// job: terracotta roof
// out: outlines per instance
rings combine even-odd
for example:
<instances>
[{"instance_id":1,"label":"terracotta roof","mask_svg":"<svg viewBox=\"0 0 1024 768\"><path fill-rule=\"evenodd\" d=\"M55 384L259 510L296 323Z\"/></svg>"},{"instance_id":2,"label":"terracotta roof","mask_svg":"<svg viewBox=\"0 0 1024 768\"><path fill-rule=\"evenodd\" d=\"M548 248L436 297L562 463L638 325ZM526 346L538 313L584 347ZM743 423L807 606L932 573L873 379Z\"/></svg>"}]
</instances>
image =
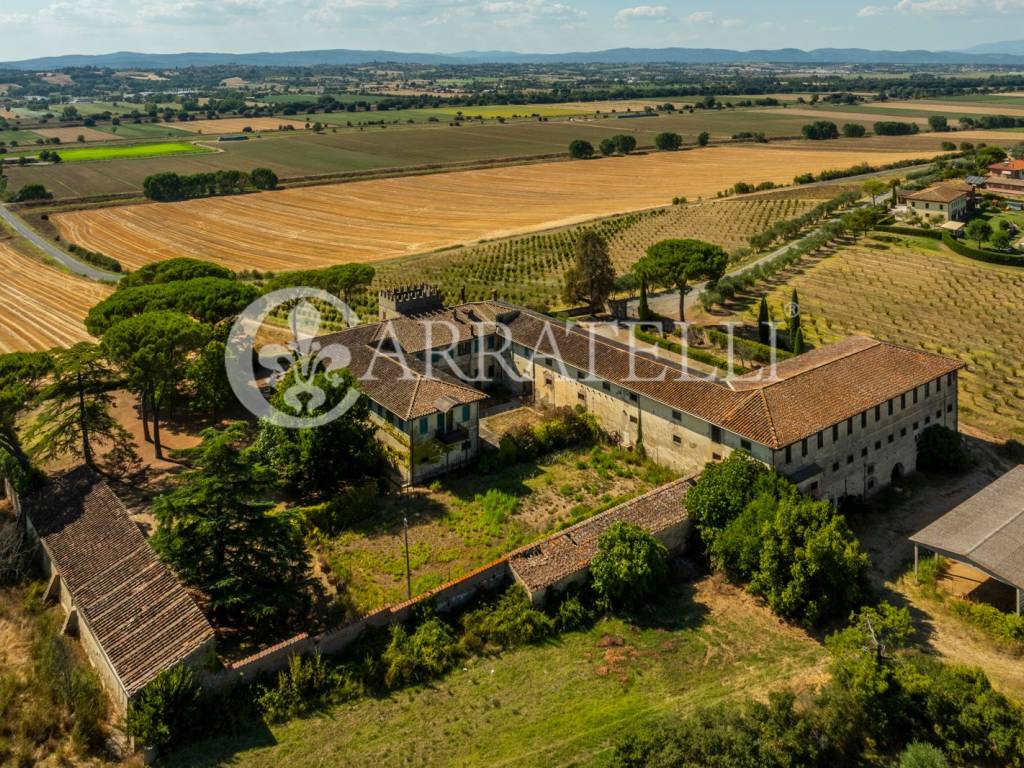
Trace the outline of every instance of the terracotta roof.
<instances>
[{"instance_id":1,"label":"terracotta roof","mask_svg":"<svg viewBox=\"0 0 1024 768\"><path fill-rule=\"evenodd\" d=\"M999 579L1020 589L1024 589L1024 464L1005 474L928 526L910 537L911 541L976 566Z\"/></svg>"},{"instance_id":2,"label":"terracotta roof","mask_svg":"<svg viewBox=\"0 0 1024 768\"><path fill-rule=\"evenodd\" d=\"M968 185L943 182L914 193L906 194L904 199L911 200L945 203L950 203L963 197L968 195L970 188Z\"/></svg>"},{"instance_id":3,"label":"terracotta roof","mask_svg":"<svg viewBox=\"0 0 1024 768\"><path fill-rule=\"evenodd\" d=\"M57 478L24 500L24 509L69 593L80 616L92 631L129 697L142 690L157 674L186 659L214 637L213 630L193 600L171 572L158 559L149 544L111 488L91 470L81 467Z\"/></svg>"},{"instance_id":4,"label":"terracotta roof","mask_svg":"<svg viewBox=\"0 0 1024 768\"><path fill-rule=\"evenodd\" d=\"M996 175L992 175L987 178L987 186L1005 187L1020 188L1024 188L1024 179L1021 179Z\"/></svg>"},{"instance_id":5,"label":"terracotta roof","mask_svg":"<svg viewBox=\"0 0 1024 768\"><path fill-rule=\"evenodd\" d=\"M439 400L462 405L487 399L484 393L433 367L428 374L427 366L402 346L400 352L385 349L389 331L409 332L412 321L403 318L401 322L388 321L359 326L317 338L322 351L332 344L341 344L347 351L350 361L347 367L360 383L360 388L368 397L403 419L410 420L437 412ZM401 336L390 336L400 341Z\"/></svg>"},{"instance_id":6,"label":"terracotta roof","mask_svg":"<svg viewBox=\"0 0 1024 768\"><path fill-rule=\"evenodd\" d=\"M515 576L531 591L550 586L579 572L589 565L597 551L599 537L615 522L632 523L656 534L684 521L687 515L684 505L685 496L693 482L693 477L674 481L577 524L549 538L516 551L509 556L509 564Z\"/></svg>"},{"instance_id":7,"label":"terracotta roof","mask_svg":"<svg viewBox=\"0 0 1024 768\"><path fill-rule=\"evenodd\" d=\"M996 173L999 173L1004 171L1013 172L1017 172L1024 171L1024 159L1010 159L989 166L990 170Z\"/></svg>"}]
</instances>

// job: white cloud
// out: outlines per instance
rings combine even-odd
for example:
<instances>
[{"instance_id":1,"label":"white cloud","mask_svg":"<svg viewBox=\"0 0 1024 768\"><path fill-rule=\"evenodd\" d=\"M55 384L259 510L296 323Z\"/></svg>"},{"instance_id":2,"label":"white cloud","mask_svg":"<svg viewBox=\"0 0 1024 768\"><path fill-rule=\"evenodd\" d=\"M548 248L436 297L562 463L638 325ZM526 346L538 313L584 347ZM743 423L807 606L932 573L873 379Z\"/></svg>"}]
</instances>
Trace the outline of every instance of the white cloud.
<instances>
[{"instance_id":1,"label":"white cloud","mask_svg":"<svg viewBox=\"0 0 1024 768\"><path fill-rule=\"evenodd\" d=\"M866 5L859 10L857 14L858 17L870 17L882 15L888 11L887 7L875 5Z\"/></svg>"},{"instance_id":2,"label":"white cloud","mask_svg":"<svg viewBox=\"0 0 1024 768\"><path fill-rule=\"evenodd\" d=\"M746 21L742 19L733 18L729 18L722 21L721 26L728 29L732 29L741 27L746 25Z\"/></svg>"},{"instance_id":3,"label":"white cloud","mask_svg":"<svg viewBox=\"0 0 1024 768\"><path fill-rule=\"evenodd\" d=\"M686 17L686 21L690 24L714 24L714 14L710 11L696 11Z\"/></svg>"},{"instance_id":4,"label":"white cloud","mask_svg":"<svg viewBox=\"0 0 1024 768\"><path fill-rule=\"evenodd\" d=\"M667 7L662 5L641 5L622 9L615 14L615 24L622 25L632 22L662 22L669 21L672 17L671 13Z\"/></svg>"},{"instance_id":5,"label":"white cloud","mask_svg":"<svg viewBox=\"0 0 1024 768\"><path fill-rule=\"evenodd\" d=\"M988 12L1005 13L1018 12L1024 9L1024 0L899 0L895 6L895 10L906 13L921 14L953 14L984 13Z\"/></svg>"},{"instance_id":6,"label":"white cloud","mask_svg":"<svg viewBox=\"0 0 1024 768\"><path fill-rule=\"evenodd\" d=\"M564 27L576 25L587 16L585 12L559 0L432 0L304 0L308 9L305 19L320 23L379 24L384 21L429 24L434 26L448 24L488 25L506 27L517 27L543 21Z\"/></svg>"},{"instance_id":7,"label":"white cloud","mask_svg":"<svg viewBox=\"0 0 1024 768\"><path fill-rule=\"evenodd\" d=\"M204 25L218 23L228 19L259 16L272 9L275 3L270 0L219 0L215 3L204 0L164 0L163 2L147 3L138 8L139 20L144 23L156 23L180 25Z\"/></svg>"}]
</instances>

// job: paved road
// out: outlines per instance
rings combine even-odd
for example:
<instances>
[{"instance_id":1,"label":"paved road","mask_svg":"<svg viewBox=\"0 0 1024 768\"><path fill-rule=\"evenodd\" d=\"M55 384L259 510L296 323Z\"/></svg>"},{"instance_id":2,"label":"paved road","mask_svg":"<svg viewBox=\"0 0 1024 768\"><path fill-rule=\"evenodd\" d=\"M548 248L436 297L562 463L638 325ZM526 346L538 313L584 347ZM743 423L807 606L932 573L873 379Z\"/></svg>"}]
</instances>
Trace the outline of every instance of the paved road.
<instances>
[{"instance_id":1,"label":"paved road","mask_svg":"<svg viewBox=\"0 0 1024 768\"><path fill-rule=\"evenodd\" d=\"M93 267L76 259L68 253L43 237L4 205L0 205L0 217L16 232L34 245L50 257L74 273L93 280L115 283L121 279L122 275L114 274Z\"/></svg>"}]
</instances>

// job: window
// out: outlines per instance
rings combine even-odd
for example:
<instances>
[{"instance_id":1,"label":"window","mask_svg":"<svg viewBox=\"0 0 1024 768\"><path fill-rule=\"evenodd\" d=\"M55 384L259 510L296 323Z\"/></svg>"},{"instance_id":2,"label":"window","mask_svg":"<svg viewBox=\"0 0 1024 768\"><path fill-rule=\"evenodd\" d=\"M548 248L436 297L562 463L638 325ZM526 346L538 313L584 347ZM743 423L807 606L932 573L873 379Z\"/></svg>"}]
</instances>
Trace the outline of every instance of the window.
<instances>
[{"instance_id":1,"label":"window","mask_svg":"<svg viewBox=\"0 0 1024 768\"><path fill-rule=\"evenodd\" d=\"M792 462L792 450L791 446L786 446L785 451L785 461L787 464Z\"/></svg>"},{"instance_id":2,"label":"window","mask_svg":"<svg viewBox=\"0 0 1024 768\"><path fill-rule=\"evenodd\" d=\"M867 424L867 412L865 411L866 412L862 412L860 416L861 428L866 428Z\"/></svg>"},{"instance_id":3,"label":"window","mask_svg":"<svg viewBox=\"0 0 1024 768\"><path fill-rule=\"evenodd\" d=\"M673 410L671 414L673 420L680 421L682 416L681 412L674 410Z\"/></svg>"},{"instance_id":4,"label":"window","mask_svg":"<svg viewBox=\"0 0 1024 768\"><path fill-rule=\"evenodd\" d=\"M900 396L901 400L901 406L900 404L901 410L902 410L906 408L906 395L905 393Z\"/></svg>"},{"instance_id":5,"label":"window","mask_svg":"<svg viewBox=\"0 0 1024 768\"><path fill-rule=\"evenodd\" d=\"M817 491L819 487L819 482L815 481L811 483L810 488L811 492L815 492Z\"/></svg>"},{"instance_id":6,"label":"window","mask_svg":"<svg viewBox=\"0 0 1024 768\"><path fill-rule=\"evenodd\" d=\"M802 457L806 457L808 454L808 442L806 438L801 441L801 453Z\"/></svg>"},{"instance_id":7,"label":"window","mask_svg":"<svg viewBox=\"0 0 1024 768\"><path fill-rule=\"evenodd\" d=\"M839 429L838 425L832 425L832 439L833 443L838 441L839 437Z\"/></svg>"},{"instance_id":8,"label":"window","mask_svg":"<svg viewBox=\"0 0 1024 768\"><path fill-rule=\"evenodd\" d=\"M712 460L715 461L720 461L722 456L718 453L713 452L712 455Z\"/></svg>"},{"instance_id":9,"label":"window","mask_svg":"<svg viewBox=\"0 0 1024 768\"><path fill-rule=\"evenodd\" d=\"M901 437L905 437L907 433L907 429L905 427L901 429L900 434Z\"/></svg>"},{"instance_id":10,"label":"window","mask_svg":"<svg viewBox=\"0 0 1024 768\"><path fill-rule=\"evenodd\" d=\"M874 409L874 418L875 422L879 421L881 416L881 412L880 406L876 405Z\"/></svg>"},{"instance_id":11,"label":"window","mask_svg":"<svg viewBox=\"0 0 1024 768\"><path fill-rule=\"evenodd\" d=\"M953 373L949 373L948 375L947 373L947 384L951 386L953 382Z\"/></svg>"},{"instance_id":12,"label":"window","mask_svg":"<svg viewBox=\"0 0 1024 768\"><path fill-rule=\"evenodd\" d=\"M436 428L438 432L443 432L445 428L445 415L442 413L436 413Z\"/></svg>"},{"instance_id":13,"label":"window","mask_svg":"<svg viewBox=\"0 0 1024 768\"><path fill-rule=\"evenodd\" d=\"M824 435L822 430L817 433L817 448L822 450L824 443Z\"/></svg>"},{"instance_id":14,"label":"window","mask_svg":"<svg viewBox=\"0 0 1024 768\"><path fill-rule=\"evenodd\" d=\"M577 371L576 374L576 378L581 380L585 378L585 373L582 371Z\"/></svg>"},{"instance_id":15,"label":"window","mask_svg":"<svg viewBox=\"0 0 1024 768\"><path fill-rule=\"evenodd\" d=\"M634 402L638 402L638 397L636 393L629 393L629 397L630 401Z\"/></svg>"},{"instance_id":16,"label":"window","mask_svg":"<svg viewBox=\"0 0 1024 768\"><path fill-rule=\"evenodd\" d=\"M741 448L749 452L752 446L750 441L742 438L741 443Z\"/></svg>"},{"instance_id":17,"label":"window","mask_svg":"<svg viewBox=\"0 0 1024 768\"><path fill-rule=\"evenodd\" d=\"M833 462L832 469L833 473L839 471L840 466L838 462Z\"/></svg>"},{"instance_id":18,"label":"window","mask_svg":"<svg viewBox=\"0 0 1024 768\"><path fill-rule=\"evenodd\" d=\"M711 426L710 439L715 443L722 443L722 432L720 427L716 426Z\"/></svg>"},{"instance_id":19,"label":"window","mask_svg":"<svg viewBox=\"0 0 1024 768\"><path fill-rule=\"evenodd\" d=\"M927 425L931 423L931 416L929 415L930 416L926 416L924 421L925 425Z\"/></svg>"},{"instance_id":20,"label":"window","mask_svg":"<svg viewBox=\"0 0 1024 768\"><path fill-rule=\"evenodd\" d=\"M471 450L472 446L472 445L471 441L464 441L461 446L461 448L463 452L467 452Z\"/></svg>"},{"instance_id":21,"label":"window","mask_svg":"<svg viewBox=\"0 0 1024 768\"><path fill-rule=\"evenodd\" d=\"M935 413L935 418L936 420L940 420L942 415L941 409L938 409Z\"/></svg>"},{"instance_id":22,"label":"window","mask_svg":"<svg viewBox=\"0 0 1024 768\"><path fill-rule=\"evenodd\" d=\"M913 397L912 399L914 404L918 404L918 388L915 387L912 393Z\"/></svg>"},{"instance_id":23,"label":"window","mask_svg":"<svg viewBox=\"0 0 1024 768\"><path fill-rule=\"evenodd\" d=\"M919 428L919 422L914 421L913 426L914 431L917 431Z\"/></svg>"},{"instance_id":24,"label":"window","mask_svg":"<svg viewBox=\"0 0 1024 768\"><path fill-rule=\"evenodd\" d=\"M602 382L602 388L606 391L610 391L611 389L610 383L605 381L606 382Z\"/></svg>"},{"instance_id":25,"label":"window","mask_svg":"<svg viewBox=\"0 0 1024 768\"><path fill-rule=\"evenodd\" d=\"M924 395L926 398L929 397L930 393L930 383L926 382L924 389Z\"/></svg>"},{"instance_id":26,"label":"window","mask_svg":"<svg viewBox=\"0 0 1024 768\"><path fill-rule=\"evenodd\" d=\"M893 443L895 438L894 434L889 434L887 438L887 443L892 444Z\"/></svg>"},{"instance_id":27,"label":"window","mask_svg":"<svg viewBox=\"0 0 1024 768\"><path fill-rule=\"evenodd\" d=\"M875 472L875 465L873 464L869 464L867 468L867 474L872 476Z\"/></svg>"},{"instance_id":28,"label":"window","mask_svg":"<svg viewBox=\"0 0 1024 768\"><path fill-rule=\"evenodd\" d=\"M681 437L678 435L673 435L673 443L679 445L681 445L682 441Z\"/></svg>"},{"instance_id":29,"label":"window","mask_svg":"<svg viewBox=\"0 0 1024 768\"><path fill-rule=\"evenodd\" d=\"M887 411L889 416L893 415L894 409L894 403L892 399L890 399L887 404Z\"/></svg>"},{"instance_id":30,"label":"window","mask_svg":"<svg viewBox=\"0 0 1024 768\"><path fill-rule=\"evenodd\" d=\"M494 347L494 336L487 336L486 347L488 350L492 350Z\"/></svg>"},{"instance_id":31,"label":"window","mask_svg":"<svg viewBox=\"0 0 1024 768\"><path fill-rule=\"evenodd\" d=\"M875 481L873 478L868 480L868 488L871 489L875 486Z\"/></svg>"},{"instance_id":32,"label":"window","mask_svg":"<svg viewBox=\"0 0 1024 768\"><path fill-rule=\"evenodd\" d=\"M638 423L638 419L636 415L632 415L629 417L630 423L634 424Z\"/></svg>"},{"instance_id":33,"label":"window","mask_svg":"<svg viewBox=\"0 0 1024 768\"><path fill-rule=\"evenodd\" d=\"M852 435L853 431L853 418L848 418L846 424L846 435Z\"/></svg>"},{"instance_id":34,"label":"window","mask_svg":"<svg viewBox=\"0 0 1024 768\"><path fill-rule=\"evenodd\" d=\"M581 391L577 393L577 397L578 401L582 402L586 402L586 397L585 392Z\"/></svg>"},{"instance_id":35,"label":"window","mask_svg":"<svg viewBox=\"0 0 1024 768\"><path fill-rule=\"evenodd\" d=\"M952 413L953 407L953 405L952 404L948 404L947 407L947 413Z\"/></svg>"},{"instance_id":36,"label":"window","mask_svg":"<svg viewBox=\"0 0 1024 768\"><path fill-rule=\"evenodd\" d=\"M936 392L940 392L942 387L942 382L941 378L939 378L935 380L936 390Z\"/></svg>"},{"instance_id":37,"label":"window","mask_svg":"<svg viewBox=\"0 0 1024 768\"><path fill-rule=\"evenodd\" d=\"M471 407L468 405L464 405L462 408L462 421L467 423L470 419L471 413Z\"/></svg>"},{"instance_id":38,"label":"window","mask_svg":"<svg viewBox=\"0 0 1024 768\"><path fill-rule=\"evenodd\" d=\"M429 425L428 420L425 416L419 420L419 431L421 435L428 433Z\"/></svg>"},{"instance_id":39,"label":"window","mask_svg":"<svg viewBox=\"0 0 1024 768\"><path fill-rule=\"evenodd\" d=\"M847 456L846 463L848 464L852 464L854 460L854 456L851 454Z\"/></svg>"},{"instance_id":40,"label":"window","mask_svg":"<svg viewBox=\"0 0 1024 768\"><path fill-rule=\"evenodd\" d=\"M861 450L861 457L866 457L868 454L868 448L864 446Z\"/></svg>"}]
</instances>

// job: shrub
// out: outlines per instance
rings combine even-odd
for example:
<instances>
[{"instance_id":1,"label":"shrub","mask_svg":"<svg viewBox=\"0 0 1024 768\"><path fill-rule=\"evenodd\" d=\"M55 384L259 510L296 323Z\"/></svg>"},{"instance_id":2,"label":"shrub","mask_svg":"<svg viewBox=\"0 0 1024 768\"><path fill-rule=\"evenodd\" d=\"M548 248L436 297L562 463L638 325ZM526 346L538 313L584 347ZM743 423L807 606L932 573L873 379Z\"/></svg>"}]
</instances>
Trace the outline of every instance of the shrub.
<instances>
[{"instance_id":1,"label":"shrub","mask_svg":"<svg viewBox=\"0 0 1024 768\"><path fill-rule=\"evenodd\" d=\"M577 445L588 445L597 441L602 435L593 414L581 413L567 407L556 409L552 415L537 426L521 425L510 430L500 439L498 452L483 459L480 464L485 468L494 468L534 460L545 454Z\"/></svg>"},{"instance_id":2,"label":"shrub","mask_svg":"<svg viewBox=\"0 0 1024 768\"><path fill-rule=\"evenodd\" d=\"M665 151L677 150L681 147L683 139L680 134L672 132L662 132L655 136L655 145L658 150Z\"/></svg>"},{"instance_id":3,"label":"shrub","mask_svg":"<svg viewBox=\"0 0 1024 768\"><path fill-rule=\"evenodd\" d=\"M53 198L53 194L46 189L44 185L40 184L26 184L12 198L13 203L43 200L48 200Z\"/></svg>"},{"instance_id":4,"label":"shrub","mask_svg":"<svg viewBox=\"0 0 1024 768\"><path fill-rule=\"evenodd\" d=\"M133 704L127 715L126 722L127 733L146 746L162 749L184 743L199 729L201 712L200 703L201 691L193 673L188 667L180 665L160 673L144 690Z\"/></svg>"},{"instance_id":5,"label":"shrub","mask_svg":"<svg viewBox=\"0 0 1024 768\"><path fill-rule=\"evenodd\" d=\"M941 750L934 746L925 742L913 742L900 754L898 768L948 768L949 764L945 756Z\"/></svg>"},{"instance_id":6,"label":"shrub","mask_svg":"<svg viewBox=\"0 0 1024 768\"><path fill-rule=\"evenodd\" d=\"M93 265L111 272L120 273L122 270L122 265L115 259L99 252L91 251L74 244L70 244L68 250L82 260Z\"/></svg>"},{"instance_id":7,"label":"shrub","mask_svg":"<svg viewBox=\"0 0 1024 768\"><path fill-rule=\"evenodd\" d=\"M969 462L969 458L964 447L962 434L941 425L931 425L923 430L918 439L917 446L917 468L923 471L937 473L958 473L965 470Z\"/></svg>"},{"instance_id":8,"label":"shrub","mask_svg":"<svg viewBox=\"0 0 1024 768\"><path fill-rule=\"evenodd\" d=\"M446 672L453 666L457 656L457 646L450 627L437 617L429 617L410 634L404 626L397 624L391 627L390 641L381 658L384 672L384 684L389 687L398 687L435 678Z\"/></svg>"},{"instance_id":9,"label":"shrub","mask_svg":"<svg viewBox=\"0 0 1024 768\"><path fill-rule=\"evenodd\" d=\"M844 137L851 138L857 138L865 136L866 128L862 125L854 123L845 123L842 128L842 133Z\"/></svg>"},{"instance_id":10,"label":"shrub","mask_svg":"<svg viewBox=\"0 0 1024 768\"><path fill-rule=\"evenodd\" d=\"M707 464L699 479L687 494L686 506L697 530L706 546L711 547L717 535L729 522L740 514L754 497L757 481L768 474L769 470L744 451L735 451L722 462Z\"/></svg>"},{"instance_id":11,"label":"shrub","mask_svg":"<svg viewBox=\"0 0 1024 768\"><path fill-rule=\"evenodd\" d=\"M494 650L507 649L537 642L551 635L555 629L555 621L545 613L532 607L528 594L520 587L516 585L506 590L493 604L485 604L466 613L462 618L463 635L461 639L462 647L467 651L477 653Z\"/></svg>"},{"instance_id":12,"label":"shrub","mask_svg":"<svg viewBox=\"0 0 1024 768\"><path fill-rule=\"evenodd\" d=\"M810 124L804 125L802 129L802 134L804 138L814 140L825 140L838 138L839 132L835 123L829 121L821 120Z\"/></svg>"},{"instance_id":13,"label":"shrub","mask_svg":"<svg viewBox=\"0 0 1024 768\"><path fill-rule=\"evenodd\" d=\"M326 502L297 509L297 516L305 533L317 529L332 535L340 532L367 518L375 510L378 493L376 483L370 482L346 488Z\"/></svg>"},{"instance_id":14,"label":"shrub","mask_svg":"<svg viewBox=\"0 0 1024 768\"><path fill-rule=\"evenodd\" d=\"M336 704L357 698L363 694L362 684L350 673L341 669L331 668L318 653L312 657L297 655L291 658L287 669L280 672L273 687L261 686L257 692L257 705L264 716L273 723L303 715L326 703Z\"/></svg>"},{"instance_id":15,"label":"shrub","mask_svg":"<svg viewBox=\"0 0 1024 768\"><path fill-rule=\"evenodd\" d=\"M609 607L624 607L635 601L644 599L658 587L667 573L667 551L665 546L644 529L636 525L623 522L615 522L599 538L598 549L590 568L594 591L600 600Z\"/></svg>"},{"instance_id":16,"label":"shrub","mask_svg":"<svg viewBox=\"0 0 1024 768\"><path fill-rule=\"evenodd\" d=\"M622 154L629 154L637 147L637 140L633 135L627 134L619 134L612 137L612 141L616 150L617 151Z\"/></svg>"}]
</instances>

